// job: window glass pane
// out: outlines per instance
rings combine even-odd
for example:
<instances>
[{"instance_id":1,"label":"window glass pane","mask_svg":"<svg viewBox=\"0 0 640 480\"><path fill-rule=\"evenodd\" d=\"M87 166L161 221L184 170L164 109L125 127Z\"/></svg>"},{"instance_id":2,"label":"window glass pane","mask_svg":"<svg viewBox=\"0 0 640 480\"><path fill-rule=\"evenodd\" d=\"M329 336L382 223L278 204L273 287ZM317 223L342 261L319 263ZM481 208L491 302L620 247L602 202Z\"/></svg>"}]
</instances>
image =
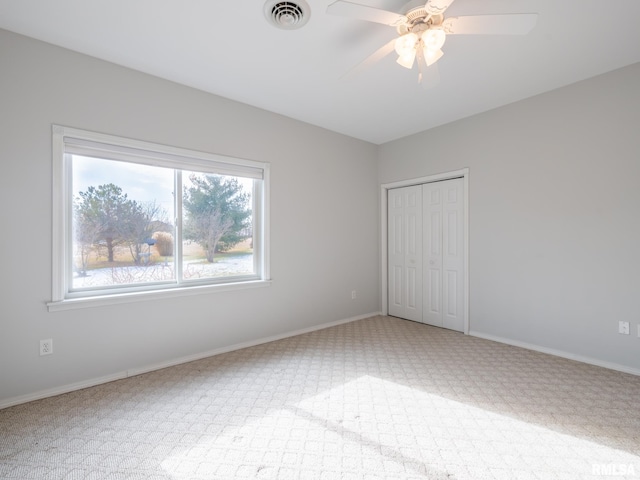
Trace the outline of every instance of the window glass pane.
<instances>
[{"instance_id":1,"label":"window glass pane","mask_svg":"<svg viewBox=\"0 0 640 480\"><path fill-rule=\"evenodd\" d=\"M201 173L192 171L183 171L183 219L182 274L185 281L209 279L256 274L253 247L253 214L252 210L253 192L253 180L240 177Z\"/></svg>"},{"instance_id":2,"label":"window glass pane","mask_svg":"<svg viewBox=\"0 0 640 480\"><path fill-rule=\"evenodd\" d=\"M174 170L170 169L76 155L72 155L72 190L73 200L71 290L86 289L98 289L141 284L175 282L174 253L173 240L175 236Z\"/></svg>"}]
</instances>

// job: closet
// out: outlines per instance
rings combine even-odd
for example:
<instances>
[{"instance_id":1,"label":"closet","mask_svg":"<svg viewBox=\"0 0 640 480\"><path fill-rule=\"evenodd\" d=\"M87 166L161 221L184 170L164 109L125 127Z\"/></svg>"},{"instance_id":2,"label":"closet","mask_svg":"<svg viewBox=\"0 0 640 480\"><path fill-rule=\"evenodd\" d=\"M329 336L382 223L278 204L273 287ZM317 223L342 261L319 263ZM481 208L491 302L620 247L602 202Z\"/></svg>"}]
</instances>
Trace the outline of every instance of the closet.
<instances>
[{"instance_id":1,"label":"closet","mask_svg":"<svg viewBox=\"0 0 640 480\"><path fill-rule=\"evenodd\" d=\"M388 315L464 332L465 293L464 288L465 277L464 244L464 186L462 177L449 180L391 189L388 190Z\"/></svg>"}]
</instances>

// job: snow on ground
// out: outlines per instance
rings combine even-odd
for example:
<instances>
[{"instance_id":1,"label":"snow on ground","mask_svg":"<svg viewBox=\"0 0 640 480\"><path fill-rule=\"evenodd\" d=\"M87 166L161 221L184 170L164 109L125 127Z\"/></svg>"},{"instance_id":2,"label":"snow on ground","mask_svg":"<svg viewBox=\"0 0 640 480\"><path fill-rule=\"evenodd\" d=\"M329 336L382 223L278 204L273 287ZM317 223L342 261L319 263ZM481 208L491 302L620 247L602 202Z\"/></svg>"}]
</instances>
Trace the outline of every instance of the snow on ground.
<instances>
[{"instance_id":1,"label":"snow on ground","mask_svg":"<svg viewBox=\"0 0 640 480\"><path fill-rule=\"evenodd\" d=\"M129 266L123 267L111 267L99 269L89 270L86 276L73 276L73 288L81 288L131 284L136 283L160 282L174 279L174 269L173 262L157 263L150 265ZM183 274L184 279L209 278L253 273L253 254L240 254L217 259L214 263L186 262Z\"/></svg>"}]
</instances>

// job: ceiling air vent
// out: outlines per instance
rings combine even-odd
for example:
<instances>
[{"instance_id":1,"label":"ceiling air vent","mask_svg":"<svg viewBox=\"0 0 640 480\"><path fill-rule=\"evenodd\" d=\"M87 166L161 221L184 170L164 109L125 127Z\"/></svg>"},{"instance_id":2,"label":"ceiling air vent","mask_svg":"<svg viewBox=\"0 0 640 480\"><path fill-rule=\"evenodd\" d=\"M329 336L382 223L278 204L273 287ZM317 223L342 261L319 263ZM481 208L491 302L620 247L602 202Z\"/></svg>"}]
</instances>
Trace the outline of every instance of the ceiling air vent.
<instances>
[{"instance_id":1,"label":"ceiling air vent","mask_svg":"<svg viewBox=\"0 0 640 480\"><path fill-rule=\"evenodd\" d=\"M297 2L276 0L267 0L264 9L265 15L270 23L278 28L290 30L299 28L306 24L310 16L310 9L308 4L303 0L295 0Z\"/></svg>"}]
</instances>

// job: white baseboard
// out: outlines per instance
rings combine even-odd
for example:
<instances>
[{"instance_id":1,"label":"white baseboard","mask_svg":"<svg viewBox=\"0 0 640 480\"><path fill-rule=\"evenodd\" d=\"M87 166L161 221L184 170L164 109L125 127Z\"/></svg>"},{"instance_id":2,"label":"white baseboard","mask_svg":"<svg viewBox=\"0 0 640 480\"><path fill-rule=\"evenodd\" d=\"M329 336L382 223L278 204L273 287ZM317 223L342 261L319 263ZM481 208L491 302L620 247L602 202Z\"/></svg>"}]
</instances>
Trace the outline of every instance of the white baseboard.
<instances>
[{"instance_id":1,"label":"white baseboard","mask_svg":"<svg viewBox=\"0 0 640 480\"><path fill-rule=\"evenodd\" d=\"M640 376L640 369L638 369L623 365L574 354L567 352L553 349L506 338L491 335L480 332L470 331L468 335L480 338L527 349L568 359L584 363L609 369Z\"/></svg>"},{"instance_id":2,"label":"white baseboard","mask_svg":"<svg viewBox=\"0 0 640 480\"><path fill-rule=\"evenodd\" d=\"M328 328L379 315L382 312L373 312L368 314L361 315L280 334L240 343L233 345L174 359L168 361L131 369L96 378L39 391L34 393L5 399L0 401L0 410L12 406L63 394L106 383L190 362L229 352L246 348Z\"/></svg>"},{"instance_id":3,"label":"white baseboard","mask_svg":"<svg viewBox=\"0 0 640 480\"><path fill-rule=\"evenodd\" d=\"M126 372L119 372L109 375L100 377L48 389L29 394L8 398L0 401L0 410L9 407L45 398L51 397L94 386L126 378Z\"/></svg>"}]
</instances>

